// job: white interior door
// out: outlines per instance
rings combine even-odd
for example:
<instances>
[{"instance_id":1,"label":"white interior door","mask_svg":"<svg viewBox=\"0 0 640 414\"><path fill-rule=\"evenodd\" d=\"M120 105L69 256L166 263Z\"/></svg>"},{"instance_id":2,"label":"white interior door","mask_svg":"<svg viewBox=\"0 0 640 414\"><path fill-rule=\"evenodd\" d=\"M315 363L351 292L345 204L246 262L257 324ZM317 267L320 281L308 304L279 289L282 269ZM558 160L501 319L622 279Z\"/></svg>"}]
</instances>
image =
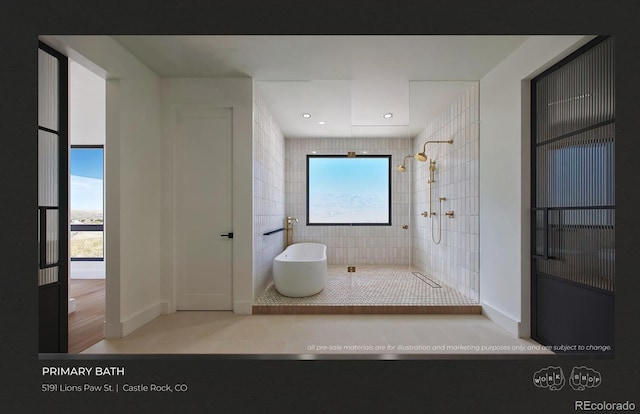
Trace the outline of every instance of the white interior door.
<instances>
[{"instance_id":1,"label":"white interior door","mask_svg":"<svg viewBox=\"0 0 640 414\"><path fill-rule=\"evenodd\" d=\"M233 238L220 236L232 233L232 110L228 109L194 107L178 109L176 120L176 214L176 229L177 310L232 310L232 254Z\"/></svg>"}]
</instances>

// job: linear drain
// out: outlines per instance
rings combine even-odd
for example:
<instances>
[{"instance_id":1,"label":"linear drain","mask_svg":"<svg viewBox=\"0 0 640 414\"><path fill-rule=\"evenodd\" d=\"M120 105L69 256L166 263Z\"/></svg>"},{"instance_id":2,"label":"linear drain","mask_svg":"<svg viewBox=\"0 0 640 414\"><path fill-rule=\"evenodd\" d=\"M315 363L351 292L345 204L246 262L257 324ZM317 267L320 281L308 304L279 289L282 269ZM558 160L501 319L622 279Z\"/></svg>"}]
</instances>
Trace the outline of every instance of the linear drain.
<instances>
[{"instance_id":1,"label":"linear drain","mask_svg":"<svg viewBox=\"0 0 640 414\"><path fill-rule=\"evenodd\" d=\"M429 286L433 288L442 288L442 286L428 277L419 272L413 272L411 273Z\"/></svg>"}]
</instances>

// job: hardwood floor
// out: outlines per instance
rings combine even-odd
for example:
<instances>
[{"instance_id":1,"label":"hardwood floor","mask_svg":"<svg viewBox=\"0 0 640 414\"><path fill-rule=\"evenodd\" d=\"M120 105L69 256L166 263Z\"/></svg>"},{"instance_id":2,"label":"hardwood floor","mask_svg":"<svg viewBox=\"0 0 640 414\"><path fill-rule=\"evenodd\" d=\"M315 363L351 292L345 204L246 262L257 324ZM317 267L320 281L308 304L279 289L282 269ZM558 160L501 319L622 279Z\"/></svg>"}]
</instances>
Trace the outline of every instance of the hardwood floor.
<instances>
[{"instance_id":1,"label":"hardwood floor","mask_svg":"<svg viewBox=\"0 0 640 414\"><path fill-rule=\"evenodd\" d=\"M77 354L95 344L104 338L105 300L105 279L70 279L69 284L70 296L76 300L76 311L68 315L69 334L68 353L73 354Z\"/></svg>"}]
</instances>

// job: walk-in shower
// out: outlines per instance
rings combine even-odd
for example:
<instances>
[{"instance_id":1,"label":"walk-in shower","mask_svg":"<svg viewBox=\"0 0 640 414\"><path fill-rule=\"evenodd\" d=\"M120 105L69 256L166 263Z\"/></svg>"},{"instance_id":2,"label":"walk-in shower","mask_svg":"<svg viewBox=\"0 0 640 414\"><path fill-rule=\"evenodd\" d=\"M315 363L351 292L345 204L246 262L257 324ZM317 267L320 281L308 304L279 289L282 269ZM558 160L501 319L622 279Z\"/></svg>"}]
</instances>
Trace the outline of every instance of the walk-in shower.
<instances>
[{"instance_id":1,"label":"walk-in shower","mask_svg":"<svg viewBox=\"0 0 640 414\"><path fill-rule=\"evenodd\" d=\"M305 136L287 136L284 140L284 209L286 216L299 217L299 224L295 226L295 243L321 243L327 246L328 275L326 287L319 294L306 298L282 298L268 288L254 303L254 312L269 313L269 307L278 307L274 311L286 313L280 306L311 306L302 310L296 307L295 312L321 313L325 306L345 307L343 311L357 313L366 308L371 312L397 312L387 307L402 307L402 312L424 313L427 306L468 306L478 303L478 273L477 194L477 126L477 82L413 82L409 83L408 117L401 121L402 111L394 111L394 118L378 116L380 124L352 125L346 135L335 135L328 122L321 126L327 135ZM301 96L336 90L336 104L348 111L353 105L339 105L342 89L349 90L349 84L316 81L299 84L288 82L282 87ZM276 81L258 88L275 97ZM315 117L321 110L304 110ZM428 221L420 214L425 210L429 210ZM269 105L269 95L258 100ZM300 125L310 121L298 115ZM348 114L344 118L353 120L356 115ZM362 169L366 159L373 162ZM280 187L277 182L266 188Z\"/></svg>"}]
</instances>

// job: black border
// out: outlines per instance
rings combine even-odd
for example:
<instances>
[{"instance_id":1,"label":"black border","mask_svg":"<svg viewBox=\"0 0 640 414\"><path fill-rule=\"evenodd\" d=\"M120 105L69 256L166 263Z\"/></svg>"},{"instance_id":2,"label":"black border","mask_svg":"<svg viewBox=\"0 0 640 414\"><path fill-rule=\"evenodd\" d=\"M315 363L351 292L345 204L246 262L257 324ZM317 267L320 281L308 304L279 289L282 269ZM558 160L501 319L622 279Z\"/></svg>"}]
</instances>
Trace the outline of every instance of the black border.
<instances>
[{"instance_id":1,"label":"black border","mask_svg":"<svg viewBox=\"0 0 640 414\"><path fill-rule=\"evenodd\" d=\"M310 222L309 209L309 163L311 158L350 158L348 155L334 154L306 154L306 179L305 183L306 191L306 225L309 226L392 226L392 201L393 197L392 188L392 168L391 155L383 154L385 155L369 154L357 155L351 158L386 158L388 162L388 221L385 223L314 223Z\"/></svg>"}]
</instances>

